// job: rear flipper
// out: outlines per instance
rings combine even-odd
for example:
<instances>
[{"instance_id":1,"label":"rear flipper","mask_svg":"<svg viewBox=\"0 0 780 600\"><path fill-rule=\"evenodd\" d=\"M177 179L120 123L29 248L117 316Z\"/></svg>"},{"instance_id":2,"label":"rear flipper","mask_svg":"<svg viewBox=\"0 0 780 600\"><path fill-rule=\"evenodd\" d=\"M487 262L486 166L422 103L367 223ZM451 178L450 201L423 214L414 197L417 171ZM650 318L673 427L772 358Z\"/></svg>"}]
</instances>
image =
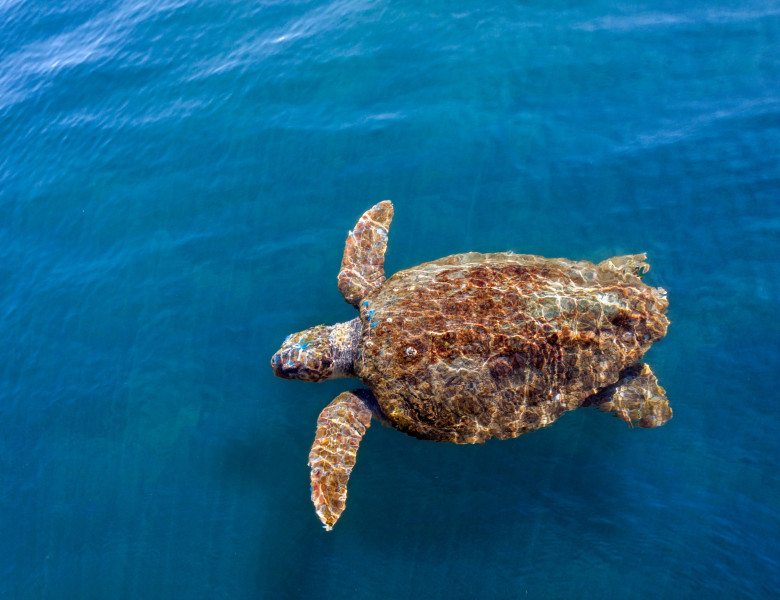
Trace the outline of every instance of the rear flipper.
<instances>
[{"instance_id":1,"label":"rear flipper","mask_svg":"<svg viewBox=\"0 0 780 600\"><path fill-rule=\"evenodd\" d=\"M311 469L311 485L312 499L317 514L326 530L330 530L345 508L348 480L355 464L358 446L370 423L372 416L383 419L375 399L369 390L361 389L340 394L322 411L318 419L316 435L309 457L309 465Z\"/></svg>"},{"instance_id":2,"label":"rear flipper","mask_svg":"<svg viewBox=\"0 0 780 600\"><path fill-rule=\"evenodd\" d=\"M646 363L636 363L621 371L619 381L585 400L582 406L598 406L600 410L613 413L633 427L636 423L641 427L649 428L660 426L672 418L672 410L666 397L664 389L658 385L657 379Z\"/></svg>"},{"instance_id":3,"label":"rear flipper","mask_svg":"<svg viewBox=\"0 0 780 600\"><path fill-rule=\"evenodd\" d=\"M649 264L645 262L647 258L646 253L613 257L599 263L599 266L611 269L619 272L630 273L641 278L650 268Z\"/></svg>"}]
</instances>

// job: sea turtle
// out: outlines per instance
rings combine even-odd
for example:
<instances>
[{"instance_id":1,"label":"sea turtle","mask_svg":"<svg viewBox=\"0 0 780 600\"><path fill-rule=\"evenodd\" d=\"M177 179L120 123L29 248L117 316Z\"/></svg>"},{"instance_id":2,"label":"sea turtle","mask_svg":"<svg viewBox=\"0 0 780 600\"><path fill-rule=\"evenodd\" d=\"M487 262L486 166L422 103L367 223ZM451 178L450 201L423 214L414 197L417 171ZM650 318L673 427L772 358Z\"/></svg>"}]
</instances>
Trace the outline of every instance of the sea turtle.
<instances>
[{"instance_id":1,"label":"sea turtle","mask_svg":"<svg viewBox=\"0 0 780 600\"><path fill-rule=\"evenodd\" d=\"M490 438L509 439L548 425L565 412L581 406L598 406L632 424L652 428L663 424L673 416L664 393L648 365L637 361L668 330L666 290L647 286L639 279L649 268L644 254L615 257L597 263L510 253L468 253L454 255L404 270L385 280L383 264L394 206L386 200L366 211L348 235L337 285L345 300L359 310L359 317L332 326L320 325L289 336L270 362L277 377L315 381L340 377L359 377L367 388L341 393L321 412L310 457L312 499L319 518L329 531L344 510L349 476L354 465L358 446L372 418L420 439L459 443L480 443Z\"/></svg>"}]
</instances>

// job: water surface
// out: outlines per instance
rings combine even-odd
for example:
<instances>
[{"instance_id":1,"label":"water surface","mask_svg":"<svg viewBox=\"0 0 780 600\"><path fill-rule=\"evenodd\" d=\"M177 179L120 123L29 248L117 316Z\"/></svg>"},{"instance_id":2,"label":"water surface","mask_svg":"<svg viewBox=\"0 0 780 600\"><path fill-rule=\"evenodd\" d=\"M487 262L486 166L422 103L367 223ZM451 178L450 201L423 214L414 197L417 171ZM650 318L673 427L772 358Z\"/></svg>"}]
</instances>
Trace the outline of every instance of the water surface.
<instances>
[{"instance_id":1,"label":"water surface","mask_svg":"<svg viewBox=\"0 0 780 600\"><path fill-rule=\"evenodd\" d=\"M780 4L775 1L707 2L319 2L129 1L7 2L0 2L0 324L0 595L4 598L603 598L768 598L780 587L779 350L780 127ZM647 252L653 267L646 280L669 290L671 329L647 355L676 412L665 428L639 431L594 410L578 410L532 436L477 446L439 445L373 426L361 446L346 513L331 534L322 530L310 503L306 461L319 411L352 381L305 384L274 379L267 361L286 334L313 325L353 318L335 282L346 232L365 209L386 197L396 204L387 263L389 273L455 252L507 250L598 261L616 254Z\"/></svg>"}]
</instances>

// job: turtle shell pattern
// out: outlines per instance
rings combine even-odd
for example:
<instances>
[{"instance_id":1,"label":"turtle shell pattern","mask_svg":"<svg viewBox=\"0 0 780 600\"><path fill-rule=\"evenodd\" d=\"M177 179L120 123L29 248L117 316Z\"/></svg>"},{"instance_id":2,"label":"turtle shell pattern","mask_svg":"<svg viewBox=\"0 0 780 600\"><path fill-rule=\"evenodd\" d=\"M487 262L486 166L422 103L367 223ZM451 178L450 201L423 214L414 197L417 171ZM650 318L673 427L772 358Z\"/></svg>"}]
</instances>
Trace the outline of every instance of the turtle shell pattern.
<instances>
[{"instance_id":1,"label":"turtle shell pattern","mask_svg":"<svg viewBox=\"0 0 780 600\"><path fill-rule=\"evenodd\" d=\"M665 335L668 323L664 313L668 305L664 290L646 286L634 273L588 262L506 253L489 254L467 253L436 260L398 273L373 290L360 302L360 316L363 326L355 372L372 390L386 418L397 428L416 437L444 442L473 443L492 438L508 439L552 423L561 413L579 407L588 397L616 381L621 370L639 360L652 344Z\"/></svg>"}]
</instances>

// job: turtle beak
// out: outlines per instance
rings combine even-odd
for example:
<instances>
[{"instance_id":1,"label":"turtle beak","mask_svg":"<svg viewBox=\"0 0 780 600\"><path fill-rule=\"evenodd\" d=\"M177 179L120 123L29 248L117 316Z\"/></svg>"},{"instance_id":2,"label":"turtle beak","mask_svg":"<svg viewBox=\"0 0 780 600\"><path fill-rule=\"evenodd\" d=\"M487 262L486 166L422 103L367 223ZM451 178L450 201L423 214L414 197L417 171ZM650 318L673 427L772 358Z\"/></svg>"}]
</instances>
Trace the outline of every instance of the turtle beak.
<instances>
[{"instance_id":1,"label":"turtle beak","mask_svg":"<svg viewBox=\"0 0 780 600\"><path fill-rule=\"evenodd\" d=\"M271 365L275 375L285 379L294 379L298 378L299 369L299 365L291 361L280 351L272 356Z\"/></svg>"}]
</instances>

